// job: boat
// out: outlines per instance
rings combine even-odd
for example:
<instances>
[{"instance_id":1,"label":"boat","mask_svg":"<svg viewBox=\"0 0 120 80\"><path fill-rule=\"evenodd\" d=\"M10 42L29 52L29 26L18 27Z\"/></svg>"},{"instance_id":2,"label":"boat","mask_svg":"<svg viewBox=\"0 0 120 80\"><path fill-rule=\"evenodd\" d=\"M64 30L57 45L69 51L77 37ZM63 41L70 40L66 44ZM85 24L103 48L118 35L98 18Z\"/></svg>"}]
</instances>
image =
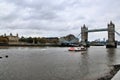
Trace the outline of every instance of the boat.
<instances>
[{"instance_id":1,"label":"boat","mask_svg":"<svg viewBox=\"0 0 120 80\"><path fill-rule=\"evenodd\" d=\"M86 48L82 46L80 47L71 47L67 50L70 51L86 51Z\"/></svg>"}]
</instances>

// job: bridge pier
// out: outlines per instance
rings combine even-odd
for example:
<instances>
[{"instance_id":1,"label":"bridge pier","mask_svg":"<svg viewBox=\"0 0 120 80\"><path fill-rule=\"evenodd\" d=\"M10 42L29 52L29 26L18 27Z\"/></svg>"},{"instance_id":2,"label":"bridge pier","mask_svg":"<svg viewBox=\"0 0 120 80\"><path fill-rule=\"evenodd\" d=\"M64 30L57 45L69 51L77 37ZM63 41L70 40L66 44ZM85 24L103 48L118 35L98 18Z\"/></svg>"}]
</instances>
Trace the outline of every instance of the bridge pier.
<instances>
[{"instance_id":1,"label":"bridge pier","mask_svg":"<svg viewBox=\"0 0 120 80\"><path fill-rule=\"evenodd\" d=\"M108 40L106 44L106 48L117 48L117 42L115 40L115 26L111 21L109 25L108 23Z\"/></svg>"}]
</instances>

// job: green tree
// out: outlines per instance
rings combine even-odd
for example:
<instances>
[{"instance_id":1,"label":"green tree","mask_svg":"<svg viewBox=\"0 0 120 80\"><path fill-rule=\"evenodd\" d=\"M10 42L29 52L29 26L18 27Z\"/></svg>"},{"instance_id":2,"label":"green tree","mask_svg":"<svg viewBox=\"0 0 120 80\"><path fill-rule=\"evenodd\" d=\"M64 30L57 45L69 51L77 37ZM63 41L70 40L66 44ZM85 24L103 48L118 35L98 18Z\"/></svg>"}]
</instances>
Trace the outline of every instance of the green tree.
<instances>
[{"instance_id":1,"label":"green tree","mask_svg":"<svg viewBox=\"0 0 120 80\"><path fill-rule=\"evenodd\" d=\"M33 43L33 39L34 38L30 37L26 39L26 42L31 43Z\"/></svg>"}]
</instances>

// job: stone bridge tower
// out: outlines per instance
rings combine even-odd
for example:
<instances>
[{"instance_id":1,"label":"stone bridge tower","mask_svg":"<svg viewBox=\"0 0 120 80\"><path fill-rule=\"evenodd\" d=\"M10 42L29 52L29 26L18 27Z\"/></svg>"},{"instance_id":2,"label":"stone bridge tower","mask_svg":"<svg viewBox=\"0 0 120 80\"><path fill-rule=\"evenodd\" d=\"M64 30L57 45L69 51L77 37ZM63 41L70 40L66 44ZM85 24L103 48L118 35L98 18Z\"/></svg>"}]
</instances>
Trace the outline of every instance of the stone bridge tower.
<instances>
[{"instance_id":1,"label":"stone bridge tower","mask_svg":"<svg viewBox=\"0 0 120 80\"><path fill-rule=\"evenodd\" d=\"M108 40L106 46L106 48L112 48L110 47L116 48L117 46L117 42L115 40L115 26L112 22L112 20L109 25L108 23Z\"/></svg>"},{"instance_id":2,"label":"stone bridge tower","mask_svg":"<svg viewBox=\"0 0 120 80\"><path fill-rule=\"evenodd\" d=\"M83 46L87 46L88 38L88 31L87 33L88 29L85 25L85 23L82 28L81 26L81 43Z\"/></svg>"}]
</instances>

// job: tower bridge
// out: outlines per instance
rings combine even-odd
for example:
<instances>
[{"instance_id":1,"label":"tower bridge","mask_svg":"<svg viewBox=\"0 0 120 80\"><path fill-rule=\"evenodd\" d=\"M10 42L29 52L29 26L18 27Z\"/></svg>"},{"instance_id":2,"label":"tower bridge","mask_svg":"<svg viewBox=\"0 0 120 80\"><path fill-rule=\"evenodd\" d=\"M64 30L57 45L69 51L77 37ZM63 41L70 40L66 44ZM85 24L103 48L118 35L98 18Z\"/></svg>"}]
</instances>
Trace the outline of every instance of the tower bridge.
<instances>
[{"instance_id":1,"label":"tower bridge","mask_svg":"<svg viewBox=\"0 0 120 80\"><path fill-rule=\"evenodd\" d=\"M90 32L94 32L107 31L108 33L108 42L107 40L106 48L112 48L110 47L115 48L117 47L117 42L115 40L115 26L112 22L112 20L107 26L107 28L98 29L88 30L88 29L84 24L82 28L81 26L81 44L85 46L88 46L88 42L87 44L88 40L88 33Z\"/></svg>"}]
</instances>

